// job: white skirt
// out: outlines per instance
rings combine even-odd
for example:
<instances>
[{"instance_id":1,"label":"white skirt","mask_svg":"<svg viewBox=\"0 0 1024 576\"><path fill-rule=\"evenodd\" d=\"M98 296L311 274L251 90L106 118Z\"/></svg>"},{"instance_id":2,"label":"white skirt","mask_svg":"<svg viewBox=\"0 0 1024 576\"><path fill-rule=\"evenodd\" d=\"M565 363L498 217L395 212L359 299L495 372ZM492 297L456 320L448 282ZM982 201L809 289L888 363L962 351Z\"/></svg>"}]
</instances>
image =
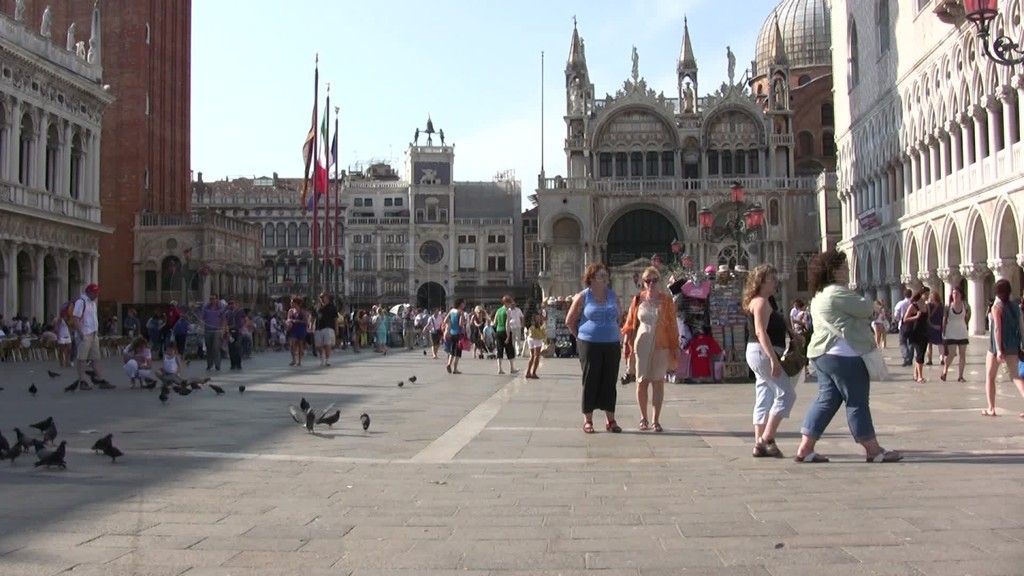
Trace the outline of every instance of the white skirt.
<instances>
[{"instance_id":1,"label":"white skirt","mask_svg":"<svg viewBox=\"0 0 1024 576\"><path fill-rule=\"evenodd\" d=\"M540 339L528 338L526 339L527 345L530 349L543 347L544 342Z\"/></svg>"}]
</instances>

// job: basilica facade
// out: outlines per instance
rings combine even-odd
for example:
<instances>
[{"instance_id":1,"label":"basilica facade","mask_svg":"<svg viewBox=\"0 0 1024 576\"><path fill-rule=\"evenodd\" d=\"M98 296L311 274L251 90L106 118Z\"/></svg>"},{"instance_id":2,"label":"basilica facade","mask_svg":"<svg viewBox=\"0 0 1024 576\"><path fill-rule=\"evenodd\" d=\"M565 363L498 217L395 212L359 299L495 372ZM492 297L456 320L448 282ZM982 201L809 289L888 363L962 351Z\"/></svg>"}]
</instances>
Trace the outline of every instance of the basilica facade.
<instances>
[{"instance_id":1,"label":"basilica facade","mask_svg":"<svg viewBox=\"0 0 1024 576\"><path fill-rule=\"evenodd\" d=\"M1008 278L1018 296L1024 284L1024 245L1021 219L1024 215L1024 145L1021 141L1021 92L1024 76L1012 67L998 66L985 55L973 25L964 20L962 3L952 0L901 2L894 0L841 0L833 3L832 33L835 40L834 62L839 160L839 187L842 206L843 234L840 246L851 256L851 282L862 294L892 303L901 298L902 289L927 285L947 298L952 287L960 288L975 311L985 310L995 280ZM1023 34L1020 0L999 0L999 16L992 26L1014 39ZM985 315L974 313L971 328L975 334L985 331Z\"/></svg>"},{"instance_id":2,"label":"basilica facade","mask_svg":"<svg viewBox=\"0 0 1024 576\"><path fill-rule=\"evenodd\" d=\"M538 185L538 240L542 254L539 282L546 296L570 295L579 289L582 271L590 262L603 261L614 271L647 264L655 255L667 258L672 240L678 240L696 268L750 266L766 261L779 267L783 298L807 295L807 259L822 246L839 240L840 215L835 190L829 10L827 1L784 0L765 20L750 69L737 73L733 49L723 47L723 64L728 67L728 81L708 93L699 92L699 70L685 23L676 70L677 82L670 96L648 85L641 72L639 55L634 47L631 72L619 87L601 97L589 74L584 40L574 24L565 71L566 172L552 178L542 172ZM761 223L743 217L753 209L762 213ZM733 194L737 186L745 192L740 202ZM620 290L634 291L636 287L615 285Z\"/></svg>"}]
</instances>

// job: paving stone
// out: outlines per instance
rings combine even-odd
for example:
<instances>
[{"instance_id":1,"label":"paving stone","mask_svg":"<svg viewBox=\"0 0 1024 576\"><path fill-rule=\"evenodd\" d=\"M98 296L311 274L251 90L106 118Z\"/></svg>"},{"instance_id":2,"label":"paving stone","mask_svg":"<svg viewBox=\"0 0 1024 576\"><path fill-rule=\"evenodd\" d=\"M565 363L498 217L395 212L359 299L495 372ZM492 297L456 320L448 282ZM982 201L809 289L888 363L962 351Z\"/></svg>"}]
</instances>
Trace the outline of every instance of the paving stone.
<instances>
[{"instance_id":1,"label":"paving stone","mask_svg":"<svg viewBox=\"0 0 1024 576\"><path fill-rule=\"evenodd\" d=\"M123 566L106 563L104 564L79 564L66 572L62 572L59 576L180 576L189 569L178 566ZM10 574L17 574L15 571Z\"/></svg>"},{"instance_id":2,"label":"paving stone","mask_svg":"<svg viewBox=\"0 0 1024 576\"><path fill-rule=\"evenodd\" d=\"M122 551L122 555L111 563L114 564L128 566L168 566L177 567L218 566L240 553L236 551L212 550L170 550L137 548L126 552Z\"/></svg>"},{"instance_id":3,"label":"paving stone","mask_svg":"<svg viewBox=\"0 0 1024 576\"><path fill-rule=\"evenodd\" d=\"M631 568L637 568L642 572L646 568L722 567L723 563L719 555L714 550L687 550L685 551L665 551L649 554L645 554L633 552L587 552L586 557L586 569Z\"/></svg>"}]
</instances>

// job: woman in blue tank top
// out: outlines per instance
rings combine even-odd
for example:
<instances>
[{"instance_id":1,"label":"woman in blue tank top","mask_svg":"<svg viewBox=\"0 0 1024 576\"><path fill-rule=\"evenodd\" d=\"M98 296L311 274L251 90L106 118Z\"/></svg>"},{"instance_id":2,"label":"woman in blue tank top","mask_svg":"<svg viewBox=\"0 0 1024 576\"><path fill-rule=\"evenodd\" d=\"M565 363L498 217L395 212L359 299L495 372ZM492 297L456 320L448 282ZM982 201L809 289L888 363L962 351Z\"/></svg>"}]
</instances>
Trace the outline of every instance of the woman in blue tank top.
<instances>
[{"instance_id":1,"label":"woman in blue tank top","mask_svg":"<svg viewBox=\"0 0 1024 576\"><path fill-rule=\"evenodd\" d=\"M616 394L616 382L621 354L621 340L619 319L621 306L616 295L609 287L609 273L607 267L599 262L587 267L582 281L586 288L576 295L566 318L567 327L577 340L578 353L582 369L582 411L584 415L583 432L594 433L592 418L595 408L606 412L606 430L617 433L623 430L617 424L615 418Z\"/></svg>"},{"instance_id":2,"label":"woman in blue tank top","mask_svg":"<svg viewBox=\"0 0 1024 576\"><path fill-rule=\"evenodd\" d=\"M1024 322L1019 302L1011 300L1012 286L1008 280L1002 279L994 284L995 300L989 314L990 330L990 348L987 355L986 368L986 387L987 407L982 414L986 416L996 416L996 379L1000 365L1005 363L1012 379L1023 397L1024 395L1024 380L1019 371L1019 365L1022 342L1024 338ZM1024 421L1024 412L1019 417Z\"/></svg>"}]
</instances>

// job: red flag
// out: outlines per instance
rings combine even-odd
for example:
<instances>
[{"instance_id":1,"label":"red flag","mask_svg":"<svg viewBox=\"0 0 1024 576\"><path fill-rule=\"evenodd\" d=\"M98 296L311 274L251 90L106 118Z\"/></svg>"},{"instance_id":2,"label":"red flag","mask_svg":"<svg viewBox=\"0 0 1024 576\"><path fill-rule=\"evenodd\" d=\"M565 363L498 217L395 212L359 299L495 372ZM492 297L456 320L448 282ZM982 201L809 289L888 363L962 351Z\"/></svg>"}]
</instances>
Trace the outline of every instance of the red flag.
<instances>
[{"instance_id":1,"label":"red flag","mask_svg":"<svg viewBox=\"0 0 1024 576\"><path fill-rule=\"evenodd\" d=\"M317 103L318 105L318 55L316 59L314 82L314 104L312 112L311 126L305 140L302 150L305 168L302 188L301 203L304 207L308 205L307 193L310 176L310 168L313 162L313 155L316 148L316 121L318 114Z\"/></svg>"}]
</instances>

